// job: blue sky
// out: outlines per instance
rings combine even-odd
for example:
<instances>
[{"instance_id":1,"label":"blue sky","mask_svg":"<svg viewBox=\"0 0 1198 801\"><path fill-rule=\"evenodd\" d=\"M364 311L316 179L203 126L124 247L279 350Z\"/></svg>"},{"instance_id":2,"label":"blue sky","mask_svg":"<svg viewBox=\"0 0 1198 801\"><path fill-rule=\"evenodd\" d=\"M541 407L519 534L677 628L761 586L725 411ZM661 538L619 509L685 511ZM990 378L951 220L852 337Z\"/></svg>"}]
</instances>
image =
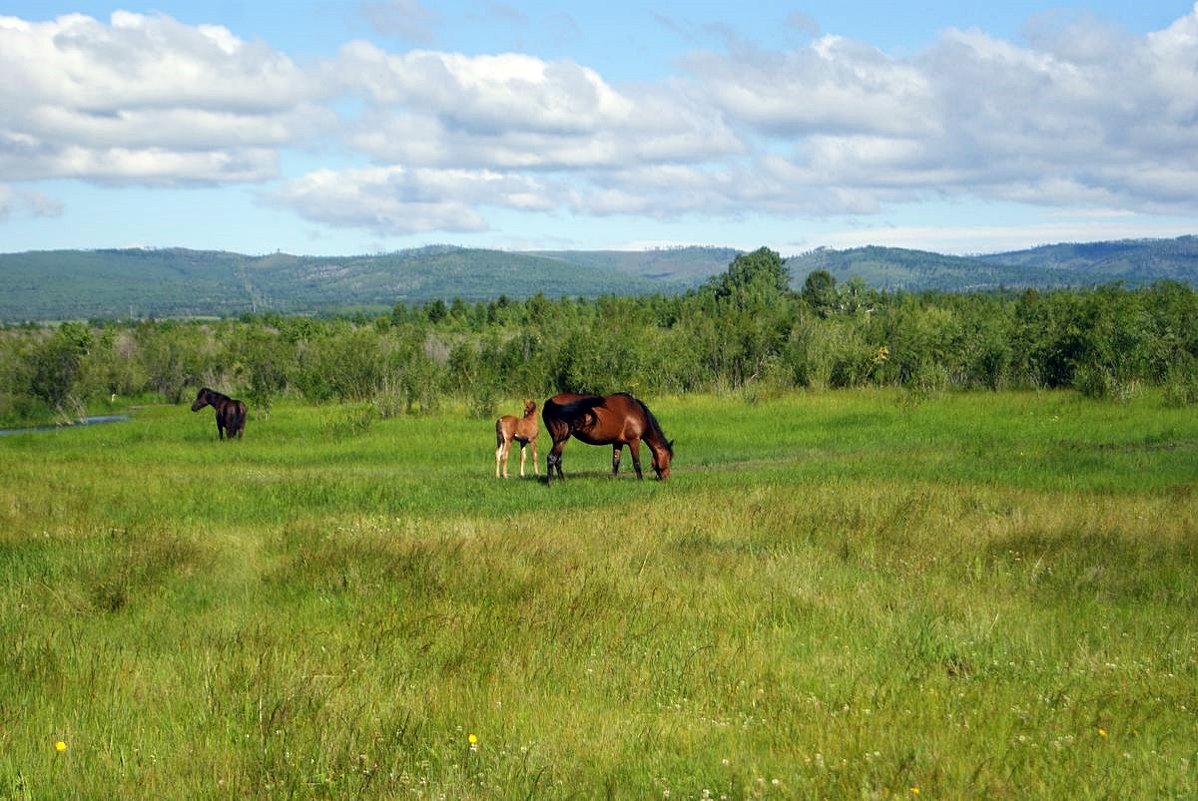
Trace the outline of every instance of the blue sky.
<instances>
[{"instance_id":1,"label":"blue sky","mask_svg":"<svg viewBox=\"0 0 1198 801\"><path fill-rule=\"evenodd\" d=\"M692 244L774 248L787 255L821 246L892 245L953 253L988 252L1052 242L1198 234L1198 6L1169 2L1098 2L1065 6L1042 2L587 3L394 0L263 2L0 2L0 253L33 249L180 246L254 253L357 254L439 243L512 249L629 248Z\"/></svg>"}]
</instances>

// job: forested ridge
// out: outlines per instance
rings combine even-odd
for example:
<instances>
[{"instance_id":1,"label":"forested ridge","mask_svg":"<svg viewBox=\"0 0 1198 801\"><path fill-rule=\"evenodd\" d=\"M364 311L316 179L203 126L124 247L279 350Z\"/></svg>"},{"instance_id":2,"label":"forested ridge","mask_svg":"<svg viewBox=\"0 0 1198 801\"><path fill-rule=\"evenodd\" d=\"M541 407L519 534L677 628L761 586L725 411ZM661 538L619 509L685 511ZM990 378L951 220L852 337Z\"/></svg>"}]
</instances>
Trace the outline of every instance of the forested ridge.
<instances>
[{"instance_id":1,"label":"forested ridge","mask_svg":"<svg viewBox=\"0 0 1198 801\"><path fill-rule=\"evenodd\" d=\"M917 393L950 389L1075 388L1092 397L1126 397L1150 386L1161 386L1170 404L1198 401L1198 292L1185 284L1167 280L1147 286L961 293L884 291L819 270L807 274L797 291L787 265L776 252L764 248L735 258L726 270L684 294L551 299L540 293L529 298L395 304L387 314L319 318L264 313L213 321L68 322L57 326L17 325L0 329L0 417L7 421L70 416L140 397L180 402L204 384L245 398L258 415L284 394L315 402L361 401L382 416L415 413L459 401L480 417L494 414L500 401L521 397L542 398L557 390L600 392L627 390L644 397L695 392L767 392L773 389L899 386Z\"/></svg>"},{"instance_id":2,"label":"forested ridge","mask_svg":"<svg viewBox=\"0 0 1198 801\"><path fill-rule=\"evenodd\" d=\"M0 322L231 317L243 314L372 315L386 312L397 302L420 305L434 300L488 301L501 295L522 300L540 293L548 298L685 293L726 270L739 251L728 248L688 246L638 251L556 251L518 252L438 245L387 253L338 257L299 256L283 253L256 256L179 248L45 251L0 254ZM1198 286L1198 236L1050 245L1023 251L971 256L954 256L900 248L871 246L839 250L819 248L788 257L792 288L799 289L809 272L825 271L842 283L858 278L877 290L965 292L1031 288L1044 289L1091 287L1118 281L1129 287L1147 286L1161 279Z\"/></svg>"}]
</instances>

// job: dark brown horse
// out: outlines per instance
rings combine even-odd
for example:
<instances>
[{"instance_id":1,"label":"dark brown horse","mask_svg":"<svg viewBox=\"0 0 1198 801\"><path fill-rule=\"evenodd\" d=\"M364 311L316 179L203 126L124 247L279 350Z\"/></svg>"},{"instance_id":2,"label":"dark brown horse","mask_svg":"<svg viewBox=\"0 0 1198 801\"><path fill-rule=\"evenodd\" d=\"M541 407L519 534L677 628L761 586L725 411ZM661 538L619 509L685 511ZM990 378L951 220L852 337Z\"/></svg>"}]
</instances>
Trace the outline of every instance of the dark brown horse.
<instances>
[{"instance_id":1,"label":"dark brown horse","mask_svg":"<svg viewBox=\"0 0 1198 801\"><path fill-rule=\"evenodd\" d=\"M502 478L508 478L507 465L511 442L516 441L520 447L520 476L524 478L525 457L525 445L531 443L534 475L538 472L537 440L539 431L535 415L538 406L533 400L524 400L524 415L521 419L510 415L501 416L496 422L496 477L500 478L502 465Z\"/></svg>"},{"instance_id":2,"label":"dark brown horse","mask_svg":"<svg viewBox=\"0 0 1198 801\"><path fill-rule=\"evenodd\" d=\"M612 475L617 476L623 446L628 445L638 480L642 478L640 459L640 444L643 439L652 452L652 465L659 479L666 480L670 473L670 462L673 456L673 443L666 438L657 420L642 401L626 393L603 396L561 393L547 400L543 405L542 418L553 442L553 447L547 458L547 482L551 483L555 468L559 479L563 478L561 464L564 445L571 436L591 445L613 445Z\"/></svg>"},{"instance_id":3,"label":"dark brown horse","mask_svg":"<svg viewBox=\"0 0 1198 801\"><path fill-rule=\"evenodd\" d=\"M211 406L215 409L216 422L219 438L224 439L241 438L247 417L247 407L245 403L205 387L200 390L191 408L193 412L198 411L206 406Z\"/></svg>"}]
</instances>

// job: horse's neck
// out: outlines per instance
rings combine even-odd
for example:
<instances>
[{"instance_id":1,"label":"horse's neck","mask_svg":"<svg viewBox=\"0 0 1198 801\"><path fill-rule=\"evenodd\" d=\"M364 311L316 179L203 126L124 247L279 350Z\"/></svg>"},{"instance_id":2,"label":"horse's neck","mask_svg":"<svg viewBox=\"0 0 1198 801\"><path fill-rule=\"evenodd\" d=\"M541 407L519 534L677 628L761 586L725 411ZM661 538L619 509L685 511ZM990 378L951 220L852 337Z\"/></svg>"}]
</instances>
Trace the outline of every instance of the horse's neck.
<instances>
[{"instance_id":1,"label":"horse's neck","mask_svg":"<svg viewBox=\"0 0 1198 801\"><path fill-rule=\"evenodd\" d=\"M651 450L656 453L668 451L668 446L664 438L659 435L651 427L647 427L642 436L642 439Z\"/></svg>"}]
</instances>

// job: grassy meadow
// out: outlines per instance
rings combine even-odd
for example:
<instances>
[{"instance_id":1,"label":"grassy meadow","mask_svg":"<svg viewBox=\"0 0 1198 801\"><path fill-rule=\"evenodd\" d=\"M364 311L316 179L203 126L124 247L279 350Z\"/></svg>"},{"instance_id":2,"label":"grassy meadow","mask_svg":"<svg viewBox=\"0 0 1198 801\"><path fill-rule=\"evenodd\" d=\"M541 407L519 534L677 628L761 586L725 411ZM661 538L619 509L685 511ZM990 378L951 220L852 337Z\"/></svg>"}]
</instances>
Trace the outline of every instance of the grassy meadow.
<instances>
[{"instance_id":1,"label":"grassy meadow","mask_svg":"<svg viewBox=\"0 0 1198 801\"><path fill-rule=\"evenodd\" d=\"M929 398L880 390L742 397L646 398L677 447L671 481L636 483L626 454L619 480L609 479L610 449L568 444L561 485L520 478L514 450L507 482L494 479L493 420L471 420L460 410L379 421L361 407L278 404L268 420L252 413L243 442L217 443L211 410L192 415L186 405L141 408L128 423L0 437L0 798L513 798L1194 799L1198 787L1198 415L1147 394L1125 403L1087 401L1072 393L948 394Z\"/></svg>"}]
</instances>

